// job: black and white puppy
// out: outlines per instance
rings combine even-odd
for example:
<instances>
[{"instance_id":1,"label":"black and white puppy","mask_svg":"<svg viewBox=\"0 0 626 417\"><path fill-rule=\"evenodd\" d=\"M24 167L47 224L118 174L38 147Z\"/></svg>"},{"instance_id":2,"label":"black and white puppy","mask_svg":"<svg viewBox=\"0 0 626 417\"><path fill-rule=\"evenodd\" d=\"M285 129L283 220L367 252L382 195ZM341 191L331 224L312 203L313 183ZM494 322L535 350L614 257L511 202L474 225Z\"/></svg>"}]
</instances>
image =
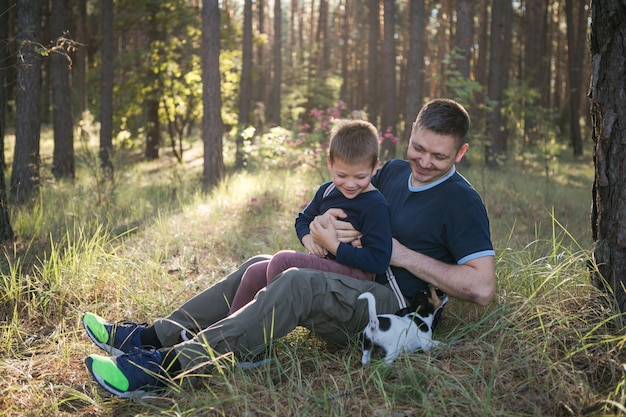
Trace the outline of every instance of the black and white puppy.
<instances>
[{"instance_id":1,"label":"black and white puppy","mask_svg":"<svg viewBox=\"0 0 626 417\"><path fill-rule=\"evenodd\" d=\"M448 296L429 284L428 290L420 291L414 298L410 307L401 310L394 314L385 314L377 315L374 295L368 292L362 294L357 298L367 300L369 309L369 323L363 331L362 347L363 351L362 360L363 365L369 364L373 350L381 351L384 356L385 365L389 365L403 352L412 353L421 348L425 352L437 346L440 342L433 340L433 321L437 313L448 300Z\"/></svg>"}]
</instances>

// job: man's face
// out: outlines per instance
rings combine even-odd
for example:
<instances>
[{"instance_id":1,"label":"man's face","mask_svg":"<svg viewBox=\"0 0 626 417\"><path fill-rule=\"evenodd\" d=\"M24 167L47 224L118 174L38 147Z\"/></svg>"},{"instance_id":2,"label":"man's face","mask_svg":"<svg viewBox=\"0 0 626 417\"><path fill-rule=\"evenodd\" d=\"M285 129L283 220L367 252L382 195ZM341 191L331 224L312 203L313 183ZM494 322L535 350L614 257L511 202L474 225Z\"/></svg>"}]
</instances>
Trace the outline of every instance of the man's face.
<instances>
[{"instance_id":1,"label":"man's face","mask_svg":"<svg viewBox=\"0 0 626 417\"><path fill-rule=\"evenodd\" d=\"M426 129L419 128L415 128L411 135L407 152L407 158L410 163L412 171L412 175L411 182L413 186L421 186L429 184L443 177L450 172L454 164L460 161L468 148L468 144L464 144L460 149L457 149L457 142L453 136L438 134Z\"/></svg>"}]
</instances>

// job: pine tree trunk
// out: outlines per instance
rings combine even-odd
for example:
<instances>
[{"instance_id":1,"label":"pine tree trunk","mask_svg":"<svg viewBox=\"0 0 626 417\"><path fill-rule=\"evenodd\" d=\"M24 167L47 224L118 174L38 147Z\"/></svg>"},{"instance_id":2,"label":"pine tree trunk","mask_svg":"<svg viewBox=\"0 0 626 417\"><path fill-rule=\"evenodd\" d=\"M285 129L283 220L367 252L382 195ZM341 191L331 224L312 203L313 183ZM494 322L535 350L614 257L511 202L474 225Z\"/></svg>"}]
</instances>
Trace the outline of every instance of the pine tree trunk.
<instances>
[{"instance_id":1,"label":"pine tree trunk","mask_svg":"<svg viewBox=\"0 0 626 417\"><path fill-rule=\"evenodd\" d=\"M36 49L40 39L40 1L18 0L17 9L19 31L17 42L19 46L19 55L21 59L18 61L16 95L16 106L17 110L15 131L16 137L11 184L11 194L17 203L23 203L28 197L39 185L40 151L40 102L41 80L41 57Z\"/></svg>"},{"instance_id":2,"label":"pine tree trunk","mask_svg":"<svg viewBox=\"0 0 626 417\"><path fill-rule=\"evenodd\" d=\"M203 81L203 114L202 135L204 147L203 183L205 189L217 185L222 179L224 175L224 165L222 151L222 136L223 128L221 116L221 99L219 62L220 54L220 12L218 0L203 0L202 7L202 44L201 48Z\"/></svg>"},{"instance_id":3,"label":"pine tree trunk","mask_svg":"<svg viewBox=\"0 0 626 417\"><path fill-rule=\"evenodd\" d=\"M595 242L594 259L598 270L591 273L596 286L612 291L622 312L626 311L626 216L626 166L623 162L626 157L626 151L623 146L626 135L626 108L623 101L626 96L626 5L621 0L593 0L592 5L591 46L592 64L592 75L590 92L592 124L593 131L595 176L593 186L592 231Z\"/></svg>"},{"instance_id":4,"label":"pine tree trunk","mask_svg":"<svg viewBox=\"0 0 626 417\"><path fill-rule=\"evenodd\" d=\"M66 178L73 179L75 174L73 138L73 121L70 82L70 63L67 56L60 52L66 53L63 47L63 50L52 54L50 58L53 104L54 145L52 171L55 178ZM68 27L67 16L68 0L56 0L52 9L52 30L54 39L65 37Z\"/></svg>"}]
</instances>

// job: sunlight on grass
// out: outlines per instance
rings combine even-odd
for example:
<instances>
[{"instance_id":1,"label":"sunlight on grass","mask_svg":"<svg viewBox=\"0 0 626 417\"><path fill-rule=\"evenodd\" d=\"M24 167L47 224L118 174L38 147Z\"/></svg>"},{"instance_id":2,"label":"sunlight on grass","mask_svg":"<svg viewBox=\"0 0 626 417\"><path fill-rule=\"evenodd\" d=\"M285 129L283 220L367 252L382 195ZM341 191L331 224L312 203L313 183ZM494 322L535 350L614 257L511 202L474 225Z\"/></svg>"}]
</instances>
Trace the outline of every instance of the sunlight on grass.
<instances>
[{"instance_id":1,"label":"sunlight on grass","mask_svg":"<svg viewBox=\"0 0 626 417\"><path fill-rule=\"evenodd\" d=\"M6 247L1 262L0 305L3 319L0 326L0 407L8 415L74 415L151 415L174 416L221 415L366 415L475 416L578 415L587 410L624 412L626 389L623 347L626 342L624 321L608 296L589 283L591 241L589 219L591 168L559 164L548 181L530 170L489 173L473 165L463 172L482 194L490 215L498 278L496 299L486 309L451 299L436 337L443 345L427 354L402 355L390 368L376 360L368 367L361 367L359 344L340 349L299 328L270 347L275 361L247 371L231 364L197 379L194 386L185 381L160 395L134 402L111 399L91 381L82 363L85 356L96 351L81 330L79 319L84 312L93 311L112 320L152 321L210 285L251 255L301 248L293 230L294 218L312 196L320 180L318 171L295 168L258 172L231 172L219 187L205 194L199 186L201 165L191 152L188 166L177 165L167 158L155 162L125 163L118 161L115 184L98 184L97 172L87 167L92 155L80 160L76 183L50 182L33 202L16 210L11 219L20 239Z\"/></svg>"}]
</instances>

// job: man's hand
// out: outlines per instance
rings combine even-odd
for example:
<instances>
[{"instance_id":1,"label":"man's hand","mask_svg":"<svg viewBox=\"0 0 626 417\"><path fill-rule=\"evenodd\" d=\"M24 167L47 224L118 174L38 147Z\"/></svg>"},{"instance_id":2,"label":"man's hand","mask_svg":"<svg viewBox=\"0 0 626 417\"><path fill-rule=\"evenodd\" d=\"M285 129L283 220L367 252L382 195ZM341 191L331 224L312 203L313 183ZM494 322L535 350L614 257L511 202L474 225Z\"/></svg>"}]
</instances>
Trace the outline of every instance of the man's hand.
<instances>
[{"instance_id":1,"label":"man's hand","mask_svg":"<svg viewBox=\"0 0 626 417\"><path fill-rule=\"evenodd\" d=\"M331 222L336 232L336 236L339 241L345 243L352 243L353 246L360 247L360 239L361 235L360 231L355 230L351 223L339 219L345 219L347 216L345 212L341 209L331 208L322 215L315 218L311 223L311 228L315 222L321 225L329 224L327 223Z\"/></svg>"}]
</instances>

